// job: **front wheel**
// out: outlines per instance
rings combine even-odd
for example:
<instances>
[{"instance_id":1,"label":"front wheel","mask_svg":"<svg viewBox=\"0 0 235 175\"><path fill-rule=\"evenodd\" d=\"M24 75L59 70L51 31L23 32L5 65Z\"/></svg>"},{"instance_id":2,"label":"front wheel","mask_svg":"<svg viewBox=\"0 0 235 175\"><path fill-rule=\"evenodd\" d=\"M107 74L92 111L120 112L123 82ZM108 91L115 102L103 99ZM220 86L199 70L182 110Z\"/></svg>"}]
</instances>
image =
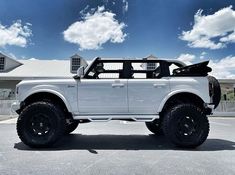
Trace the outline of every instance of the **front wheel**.
<instances>
[{"instance_id":1,"label":"front wheel","mask_svg":"<svg viewBox=\"0 0 235 175\"><path fill-rule=\"evenodd\" d=\"M25 108L21 113L18 119L17 124L17 132L19 137L22 141L22 142L31 147L48 147L54 144L57 140L63 136L65 129L65 118L64 114L57 105L54 104L49 102L35 102Z\"/></svg>"},{"instance_id":2,"label":"front wheel","mask_svg":"<svg viewBox=\"0 0 235 175\"><path fill-rule=\"evenodd\" d=\"M180 147L190 148L194 148L200 145L207 139L209 132L209 122L207 117L203 111L199 108L191 104L180 104L173 107L166 112L163 119L163 129L164 133L169 140L176 145Z\"/></svg>"}]
</instances>

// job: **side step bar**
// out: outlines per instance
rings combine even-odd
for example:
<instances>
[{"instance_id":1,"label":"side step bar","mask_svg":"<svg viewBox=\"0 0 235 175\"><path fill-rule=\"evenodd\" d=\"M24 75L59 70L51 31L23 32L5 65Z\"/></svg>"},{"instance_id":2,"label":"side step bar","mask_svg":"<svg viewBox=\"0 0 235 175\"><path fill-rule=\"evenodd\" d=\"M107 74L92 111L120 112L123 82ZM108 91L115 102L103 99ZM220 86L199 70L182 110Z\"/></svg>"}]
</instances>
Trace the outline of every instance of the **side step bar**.
<instances>
[{"instance_id":1,"label":"side step bar","mask_svg":"<svg viewBox=\"0 0 235 175\"><path fill-rule=\"evenodd\" d=\"M72 117L76 120L87 119L92 122L96 121L99 122L103 122L113 120L130 120L130 119L137 122L150 122L154 120L155 119L159 119L159 115L125 115L121 114L123 115L75 115Z\"/></svg>"}]
</instances>

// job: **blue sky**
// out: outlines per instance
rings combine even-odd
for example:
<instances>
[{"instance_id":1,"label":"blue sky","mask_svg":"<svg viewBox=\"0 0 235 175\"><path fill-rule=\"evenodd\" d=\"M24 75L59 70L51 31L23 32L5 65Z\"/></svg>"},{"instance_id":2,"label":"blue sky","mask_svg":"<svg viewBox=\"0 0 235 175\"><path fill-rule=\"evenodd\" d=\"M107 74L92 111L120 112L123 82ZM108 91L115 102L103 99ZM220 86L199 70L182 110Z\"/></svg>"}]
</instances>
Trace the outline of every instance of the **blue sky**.
<instances>
[{"instance_id":1,"label":"blue sky","mask_svg":"<svg viewBox=\"0 0 235 175\"><path fill-rule=\"evenodd\" d=\"M217 0L180 0L176 1L168 0L118 0L114 1L102 0L98 1L92 0L59 0L55 1L41 0L36 1L28 0L0 0L0 20L1 26L8 28L19 20L21 20L20 25L27 28L22 37L26 39L15 43L7 40L2 45L0 41L0 50L9 54L13 54L18 58L61 59L66 58L75 53L77 53L85 58L91 59L97 56L110 57L143 57L150 54L154 54L158 57L171 58L178 58L182 54L194 56L190 61L204 57L217 60L230 56L234 56L235 43L233 39L229 39L216 46L210 46L202 43L202 41L196 44L194 43L198 38L202 39L205 33L197 34L195 40L193 32L182 38L182 32L186 31L190 32L193 28L195 24L194 17L199 9L203 10L201 16L213 15L215 13L226 7L233 11L235 8L235 1ZM95 48L86 46L92 43L82 41L85 46L81 49L80 42L71 41L72 37L81 37L81 30L79 34L71 34L72 30L68 31L68 39L65 39L63 32L76 22L86 21L85 18L88 12L91 16L98 12L98 7L103 7L99 13L102 16L106 11L116 16L112 16L113 23L109 24L120 28L118 32L110 35ZM223 34L221 34L206 37L211 41L218 43ZM225 29L227 36L234 31L230 29ZM94 30L93 34L100 33ZM94 27L100 24L94 24ZM83 25L82 29L86 28ZM73 30L77 29L76 26Z\"/></svg>"}]
</instances>

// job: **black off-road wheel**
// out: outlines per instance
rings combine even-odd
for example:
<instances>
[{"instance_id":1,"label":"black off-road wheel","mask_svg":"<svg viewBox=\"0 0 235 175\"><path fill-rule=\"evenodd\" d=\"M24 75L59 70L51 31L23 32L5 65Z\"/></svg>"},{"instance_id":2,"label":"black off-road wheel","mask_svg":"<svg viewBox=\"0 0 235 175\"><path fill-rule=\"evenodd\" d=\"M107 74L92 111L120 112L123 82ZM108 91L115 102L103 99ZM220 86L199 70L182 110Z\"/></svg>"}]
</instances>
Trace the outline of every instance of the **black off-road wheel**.
<instances>
[{"instance_id":1,"label":"black off-road wheel","mask_svg":"<svg viewBox=\"0 0 235 175\"><path fill-rule=\"evenodd\" d=\"M73 122L66 123L66 127L65 132L66 135L71 133L72 132L78 127L79 123L79 121L75 120L71 121Z\"/></svg>"},{"instance_id":2,"label":"black off-road wheel","mask_svg":"<svg viewBox=\"0 0 235 175\"><path fill-rule=\"evenodd\" d=\"M153 134L158 135L164 135L161 124L160 119L155 119L155 120L151 122L147 122L145 123L147 128L149 129L149 132L150 130Z\"/></svg>"},{"instance_id":3,"label":"black off-road wheel","mask_svg":"<svg viewBox=\"0 0 235 175\"><path fill-rule=\"evenodd\" d=\"M17 131L18 135L22 142L30 147L37 148L49 147L53 145L58 139L62 137L65 131L65 118L64 114L60 108L56 105L50 102L35 102L28 106L24 109L23 110L19 116L17 123Z\"/></svg>"},{"instance_id":4,"label":"black off-road wheel","mask_svg":"<svg viewBox=\"0 0 235 175\"><path fill-rule=\"evenodd\" d=\"M196 107L195 105L189 104L180 104L173 107L166 112L163 119L163 130L165 135L171 142L177 146L185 148L194 148L200 145L207 139L209 132L209 122L207 117L200 108Z\"/></svg>"}]
</instances>

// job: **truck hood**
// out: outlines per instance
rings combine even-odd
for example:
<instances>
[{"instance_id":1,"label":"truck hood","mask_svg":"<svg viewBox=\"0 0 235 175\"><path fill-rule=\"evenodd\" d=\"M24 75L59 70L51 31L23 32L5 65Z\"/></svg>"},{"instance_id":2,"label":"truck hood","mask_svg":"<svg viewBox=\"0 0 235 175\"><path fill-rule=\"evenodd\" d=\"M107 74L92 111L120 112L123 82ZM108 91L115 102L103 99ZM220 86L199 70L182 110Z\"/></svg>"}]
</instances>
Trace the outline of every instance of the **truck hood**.
<instances>
[{"instance_id":1,"label":"truck hood","mask_svg":"<svg viewBox=\"0 0 235 175\"><path fill-rule=\"evenodd\" d=\"M52 85L67 84L75 84L76 82L76 80L72 78L65 78L63 79L60 78L56 79L35 79L22 80L19 84L18 82L17 86L32 85L39 85L37 84L44 85Z\"/></svg>"}]
</instances>

